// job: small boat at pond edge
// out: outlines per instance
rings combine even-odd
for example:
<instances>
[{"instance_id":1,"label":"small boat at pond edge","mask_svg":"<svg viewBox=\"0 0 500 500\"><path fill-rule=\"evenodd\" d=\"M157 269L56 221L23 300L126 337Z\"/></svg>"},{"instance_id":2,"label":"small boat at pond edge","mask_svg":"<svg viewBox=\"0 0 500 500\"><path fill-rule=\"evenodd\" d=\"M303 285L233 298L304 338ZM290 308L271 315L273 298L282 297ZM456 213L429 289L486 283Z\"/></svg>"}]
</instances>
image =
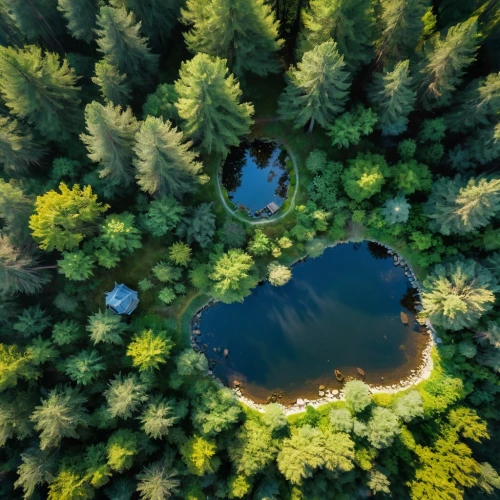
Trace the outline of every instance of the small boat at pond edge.
<instances>
[{"instance_id":1,"label":"small boat at pond edge","mask_svg":"<svg viewBox=\"0 0 500 500\"><path fill-rule=\"evenodd\" d=\"M334 371L336 379L340 382L344 379L344 377L340 371L340 370L335 369Z\"/></svg>"}]
</instances>

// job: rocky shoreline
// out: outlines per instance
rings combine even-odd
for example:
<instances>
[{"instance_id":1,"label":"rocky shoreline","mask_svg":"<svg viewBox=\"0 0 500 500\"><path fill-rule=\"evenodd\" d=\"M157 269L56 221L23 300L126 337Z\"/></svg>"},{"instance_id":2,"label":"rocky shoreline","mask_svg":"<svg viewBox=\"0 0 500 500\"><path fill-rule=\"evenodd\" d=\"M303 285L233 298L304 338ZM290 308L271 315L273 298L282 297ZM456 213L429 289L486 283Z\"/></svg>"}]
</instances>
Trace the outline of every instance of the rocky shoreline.
<instances>
[{"instance_id":1,"label":"rocky shoreline","mask_svg":"<svg viewBox=\"0 0 500 500\"><path fill-rule=\"evenodd\" d=\"M419 368L411 370L411 374L397 384L385 386L377 385L370 386L371 394L382 393L392 394L405 390L429 378L433 369L432 348L443 341L436 336L436 332L428 320L416 320L424 326L429 337L429 341L422 354L422 358ZM286 415L291 415L305 411L306 406L316 407L336 401L341 401L345 399L344 390L331 390L320 385L317 399L311 400L304 398L298 398L295 403L289 406L281 405ZM394 266L399 266L403 268L410 284L416 291L417 298L415 302L417 313L423 309L421 301L421 287L410 265L403 259L392 248L385 244L374 240L364 240L377 244L386 249L389 255L393 258ZM199 325L202 312L218 302L212 299L194 313L191 323L190 334L192 347L196 352L207 353L206 349L197 343L197 338L200 334ZM263 412L266 405L255 402L243 395L241 384L235 380L233 391L235 396L240 402L257 411ZM212 368L209 364L207 375L213 379L221 388L226 386L213 373ZM294 262L292 266L304 261L309 257L305 256ZM337 242L329 247L349 242Z\"/></svg>"}]
</instances>

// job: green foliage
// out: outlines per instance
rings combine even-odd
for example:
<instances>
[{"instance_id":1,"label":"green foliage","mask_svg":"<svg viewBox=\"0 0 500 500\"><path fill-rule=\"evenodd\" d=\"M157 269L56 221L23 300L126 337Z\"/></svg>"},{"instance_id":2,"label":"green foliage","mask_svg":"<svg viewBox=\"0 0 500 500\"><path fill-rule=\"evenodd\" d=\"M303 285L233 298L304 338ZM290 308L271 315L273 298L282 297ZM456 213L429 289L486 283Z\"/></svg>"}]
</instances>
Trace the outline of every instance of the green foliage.
<instances>
[{"instance_id":1,"label":"green foliage","mask_svg":"<svg viewBox=\"0 0 500 500\"><path fill-rule=\"evenodd\" d=\"M187 0L186 8L182 10L182 22L190 26L191 30L184 35L188 48L194 53L203 53L227 60L230 70L241 78L247 72L251 72L264 77L269 73L276 73L280 70L275 56L280 47L282 42L278 40L278 25L271 7L263 0L238 0L228 3L222 0ZM221 23L221 18L228 21Z\"/></svg>"},{"instance_id":2,"label":"green foliage","mask_svg":"<svg viewBox=\"0 0 500 500\"><path fill-rule=\"evenodd\" d=\"M140 36L140 23L136 23L133 12L127 12L125 8L113 8L109 6L102 6L97 17L97 26L96 30L98 49L112 65L118 69L119 73L127 75L129 82L135 86L139 86L148 82L152 73L157 69L158 61L158 56L151 53L145 38Z\"/></svg>"},{"instance_id":3,"label":"green foliage","mask_svg":"<svg viewBox=\"0 0 500 500\"><path fill-rule=\"evenodd\" d=\"M127 325L121 321L121 317L107 310L103 312L99 311L88 318L88 324L86 328L90 334L90 338L94 345L100 343L119 345L123 343L122 336L127 329Z\"/></svg>"},{"instance_id":4,"label":"green foliage","mask_svg":"<svg viewBox=\"0 0 500 500\"><path fill-rule=\"evenodd\" d=\"M426 191L430 190L433 184L431 172L427 166L412 159L407 159L409 160L399 162L395 165L391 167L391 173L395 187L404 194L409 195L417 191Z\"/></svg>"},{"instance_id":5,"label":"green foliage","mask_svg":"<svg viewBox=\"0 0 500 500\"><path fill-rule=\"evenodd\" d=\"M276 262L272 262L268 267L268 278L270 283L274 286L282 286L289 282L292 277L291 269Z\"/></svg>"},{"instance_id":6,"label":"green foliage","mask_svg":"<svg viewBox=\"0 0 500 500\"><path fill-rule=\"evenodd\" d=\"M35 424L34 429L40 432L40 449L52 448L58 446L63 438L68 437L78 438L79 436L77 429L80 425L84 427L88 425L88 420L87 411L83 406L87 400L78 390L68 387L51 390L47 398L43 400L41 405L36 407L30 418Z\"/></svg>"},{"instance_id":7,"label":"green foliage","mask_svg":"<svg viewBox=\"0 0 500 500\"><path fill-rule=\"evenodd\" d=\"M422 315L428 317L432 323L454 331L474 326L484 313L491 309L495 300L494 292L499 291L497 281L491 273L472 259L460 260L444 265L438 265L433 268L432 272L423 283L422 303L424 308Z\"/></svg>"},{"instance_id":8,"label":"green foliage","mask_svg":"<svg viewBox=\"0 0 500 500\"><path fill-rule=\"evenodd\" d=\"M272 432L278 432L288 427L288 422L285 414L282 407L276 403L270 403L265 406L262 415L262 419L265 424L270 428Z\"/></svg>"},{"instance_id":9,"label":"green foliage","mask_svg":"<svg viewBox=\"0 0 500 500\"><path fill-rule=\"evenodd\" d=\"M14 484L16 488L23 488L24 498L31 498L35 492L37 486L47 482L53 477L55 465L55 461L50 459L51 452L43 451L37 448L28 448L21 456L22 461L17 470L18 478Z\"/></svg>"},{"instance_id":10,"label":"green foliage","mask_svg":"<svg viewBox=\"0 0 500 500\"><path fill-rule=\"evenodd\" d=\"M116 67L106 59L104 59L95 64L95 77L92 78L92 82L99 87L101 95L106 102L110 102L116 105L125 106L130 100L131 89L126 80L126 75L120 73Z\"/></svg>"},{"instance_id":11,"label":"green foliage","mask_svg":"<svg viewBox=\"0 0 500 500\"><path fill-rule=\"evenodd\" d=\"M173 266L167 264L161 261L153 267L152 271L156 278L163 283L169 283L174 282L180 279L182 272L180 268Z\"/></svg>"},{"instance_id":12,"label":"green foliage","mask_svg":"<svg viewBox=\"0 0 500 500\"><path fill-rule=\"evenodd\" d=\"M176 293L175 292L172 288L168 287L164 287L159 293L158 296L161 301L167 305L169 305L174 301L176 297Z\"/></svg>"},{"instance_id":13,"label":"green foliage","mask_svg":"<svg viewBox=\"0 0 500 500\"><path fill-rule=\"evenodd\" d=\"M399 196L387 200L382 210L382 213L387 223L390 224L403 223L407 221L409 216L409 213L411 206L403 196Z\"/></svg>"},{"instance_id":14,"label":"green foliage","mask_svg":"<svg viewBox=\"0 0 500 500\"><path fill-rule=\"evenodd\" d=\"M405 139L398 144L398 151L403 161L407 161L412 160L414 156L417 149L416 141L412 139Z\"/></svg>"},{"instance_id":15,"label":"green foliage","mask_svg":"<svg viewBox=\"0 0 500 500\"><path fill-rule=\"evenodd\" d=\"M132 161L134 138L139 126L129 107L124 110L119 106L115 106L109 101L105 107L94 100L85 107L85 117L87 134L81 134L80 138L87 148L89 158L100 165L99 176L103 178L108 178L113 185L127 186L133 179L132 167Z\"/></svg>"},{"instance_id":16,"label":"green foliage","mask_svg":"<svg viewBox=\"0 0 500 500\"><path fill-rule=\"evenodd\" d=\"M178 418L176 415L174 407L174 401L168 401L160 397L156 397L147 405L140 418L143 431L150 437L154 439L160 439L168 435L170 428L177 422Z\"/></svg>"},{"instance_id":17,"label":"green foliage","mask_svg":"<svg viewBox=\"0 0 500 500\"><path fill-rule=\"evenodd\" d=\"M106 446L107 458L107 463L114 471L121 472L128 469L132 466L135 455L139 452L139 446L137 434L128 429L121 429L114 432L109 439Z\"/></svg>"},{"instance_id":18,"label":"green foliage","mask_svg":"<svg viewBox=\"0 0 500 500\"><path fill-rule=\"evenodd\" d=\"M362 412L366 408L371 404L371 398L369 392L369 386L363 382L358 380L353 380L346 383L344 389L345 393L346 403L349 409L356 413Z\"/></svg>"},{"instance_id":19,"label":"green foliage","mask_svg":"<svg viewBox=\"0 0 500 500\"><path fill-rule=\"evenodd\" d=\"M349 88L348 74L344 69L345 65L343 57L339 55L335 42L331 40L320 45L315 46L312 50L304 53L302 60L297 67L287 71L287 86L279 101L279 112L282 117L294 122L294 128L303 127L306 123L311 122L309 129L310 133L316 121L325 128L332 122L334 117L343 111L346 102Z\"/></svg>"},{"instance_id":20,"label":"green foliage","mask_svg":"<svg viewBox=\"0 0 500 500\"><path fill-rule=\"evenodd\" d=\"M56 345L61 346L67 345L71 344L77 340L82 336L82 332L80 326L76 321L66 319L61 322L54 324L52 331L51 339Z\"/></svg>"},{"instance_id":21,"label":"green foliage","mask_svg":"<svg viewBox=\"0 0 500 500\"><path fill-rule=\"evenodd\" d=\"M181 483L177 476L177 471L168 467L164 462L156 462L144 468L142 472L135 477L139 480L137 490L140 494L141 500L152 500L168 498L178 493Z\"/></svg>"},{"instance_id":22,"label":"green foliage","mask_svg":"<svg viewBox=\"0 0 500 500\"><path fill-rule=\"evenodd\" d=\"M34 126L37 131L48 140L61 141L69 138L79 122L79 117L77 107L80 102L76 85L76 75L66 59L60 60L58 55L50 52L43 52L40 48L30 44L22 49L0 46L0 95L12 114Z\"/></svg>"},{"instance_id":23,"label":"green foliage","mask_svg":"<svg viewBox=\"0 0 500 500\"><path fill-rule=\"evenodd\" d=\"M257 229L254 234L248 245L248 250L252 255L259 256L267 255L270 251L271 242L265 233L261 230Z\"/></svg>"},{"instance_id":24,"label":"green foliage","mask_svg":"<svg viewBox=\"0 0 500 500\"><path fill-rule=\"evenodd\" d=\"M344 183L344 188L349 197L358 202L362 201L373 196L381 190L386 181L389 171L386 161L383 156L372 154L359 154L356 159L349 161L349 166L344 172L342 179Z\"/></svg>"},{"instance_id":25,"label":"green foliage","mask_svg":"<svg viewBox=\"0 0 500 500\"><path fill-rule=\"evenodd\" d=\"M180 452L188 468L189 472L197 476L202 476L208 473L212 473L216 471L221 461L216 456L216 444L214 440L208 440L201 436L194 435L182 445Z\"/></svg>"},{"instance_id":26,"label":"green foliage","mask_svg":"<svg viewBox=\"0 0 500 500\"><path fill-rule=\"evenodd\" d=\"M215 233L215 225L216 217L212 210L213 202L209 203L203 203L193 208L189 209L187 216L177 228L176 234L181 237L185 237L186 241L190 246L193 242L197 242L201 248L205 248L209 246Z\"/></svg>"},{"instance_id":27,"label":"green foliage","mask_svg":"<svg viewBox=\"0 0 500 500\"><path fill-rule=\"evenodd\" d=\"M190 246L182 242L176 242L170 247L169 252L169 260L175 264L179 266L188 267L189 263L191 259L191 254L192 252Z\"/></svg>"},{"instance_id":28,"label":"green foliage","mask_svg":"<svg viewBox=\"0 0 500 500\"><path fill-rule=\"evenodd\" d=\"M83 251L78 251L73 253L67 252L62 253L63 258L58 261L59 269L60 273L70 280L79 281L85 281L95 274L93 272L95 265L94 257L86 255Z\"/></svg>"},{"instance_id":29,"label":"green foliage","mask_svg":"<svg viewBox=\"0 0 500 500\"><path fill-rule=\"evenodd\" d=\"M428 108L446 105L450 103L451 94L462 79L465 68L475 60L475 53L477 49L477 21L472 18L467 21L451 27L447 32L445 38L439 37L435 40L433 49L427 55L426 64L422 71L423 84L423 104Z\"/></svg>"},{"instance_id":30,"label":"green foliage","mask_svg":"<svg viewBox=\"0 0 500 500\"><path fill-rule=\"evenodd\" d=\"M419 135L419 141L422 142L437 142L444 138L446 130L446 126L444 118L436 118L434 119L427 119L423 121Z\"/></svg>"},{"instance_id":31,"label":"green foliage","mask_svg":"<svg viewBox=\"0 0 500 500\"><path fill-rule=\"evenodd\" d=\"M180 198L185 194L196 190L198 185L201 181L200 173L202 168L202 163L195 161L197 154L191 150L192 142L185 142L183 134L168 121L166 123L160 118L148 116L142 124L136 136L136 144L134 150L138 158L134 162L137 172L137 182L142 190L152 195L169 196Z\"/></svg>"},{"instance_id":32,"label":"green foliage","mask_svg":"<svg viewBox=\"0 0 500 500\"><path fill-rule=\"evenodd\" d=\"M87 385L99 377L99 373L106 370L106 365L102 362L102 358L96 350L84 350L79 353L68 358L66 365L65 372L67 376L78 384L83 385Z\"/></svg>"},{"instance_id":33,"label":"green foliage","mask_svg":"<svg viewBox=\"0 0 500 500\"><path fill-rule=\"evenodd\" d=\"M176 122L180 119L175 105L178 99L178 96L175 90L175 86L172 84L159 84L154 93L149 94L143 107L142 110L144 117L151 116L161 118L165 121L171 121Z\"/></svg>"},{"instance_id":34,"label":"green foliage","mask_svg":"<svg viewBox=\"0 0 500 500\"><path fill-rule=\"evenodd\" d=\"M423 402L419 392L414 390L401 397L396 400L394 404L394 412L403 422L408 423L415 419L424 416Z\"/></svg>"},{"instance_id":35,"label":"green foliage","mask_svg":"<svg viewBox=\"0 0 500 500\"><path fill-rule=\"evenodd\" d=\"M367 0L311 0L309 10L303 13L303 21L305 28L302 33L300 48L302 52L306 51L331 39L336 42L340 53L345 57L347 68L351 73L355 73L361 66L368 63L373 57L372 43L374 15L373 4Z\"/></svg>"},{"instance_id":36,"label":"green foliage","mask_svg":"<svg viewBox=\"0 0 500 500\"><path fill-rule=\"evenodd\" d=\"M142 403L147 400L147 396L145 392L145 386L139 382L138 378L133 373L123 378L121 374L117 374L114 380L110 381L108 388L104 393L108 406L108 410L112 417L119 417L125 419L131 418L132 414L137 412Z\"/></svg>"},{"instance_id":37,"label":"green foliage","mask_svg":"<svg viewBox=\"0 0 500 500\"><path fill-rule=\"evenodd\" d=\"M31 360L29 356L21 352L19 348L15 345L5 345L0 343L0 391L16 386L19 378L31 378L32 374L30 364Z\"/></svg>"},{"instance_id":38,"label":"green foliage","mask_svg":"<svg viewBox=\"0 0 500 500\"><path fill-rule=\"evenodd\" d=\"M344 113L337 119L329 129L328 134L332 140L331 142L332 146L343 147L347 148L351 145L358 145L362 136L371 134L378 120L377 115L372 109L358 105L354 110Z\"/></svg>"},{"instance_id":39,"label":"green foliage","mask_svg":"<svg viewBox=\"0 0 500 500\"><path fill-rule=\"evenodd\" d=\"M398 135L406 131L408 124L408 114L413 111L416 99L416 92L411 88L412 84L412 79L409 73L409 60L398 62L393 71L386 71L382 74L378 73L374 74L374 84L370 96L371 101L378 115L378 125L382 131L382 135L389 135L393 136ZM408 5L412 2L402 0L404 4Z\"/></svg>"},{"instance_id":40,"label":"green foliage","mask_svg":"<svg viewBox=\"0 0 500 500\"><path fill-rule=\"evenodd\" d=\"M18 317L16 322L12 326L14 330L24 337L31 337L42 333L51 326L51 317L38 305L24 309L21 315Z\"/></svg>"},{"instance_id":41,"label":"green foliage","mask_svg":"<svg viewBox=\"0 0 500 500\"><path fill-rule=\"evenodd\" d=\"M112 252L120 252L125 250L131 252L141 247L141 233L134 225L135 217L127 211L120 214L115 214L107 216L100 228L101 232L99 239L99 243L105 246Z\"/></svg>"},{"instance_id":42,"label":"green foliage","mask_svg":"<svg viewBox=\"0 0 500 500\"><path fill-rule=\"evenodd\" d=\"M399 420L396 414L387 408L379 407L375 407L368 422L368 440L373 447L379 449L391 446L395 438L400 432Z\"/></svg>"},{"instance_id":43,"label":"green foliage","mask_svg":"<svg viewBox=\"0 0 500 500\"><path fill-rule=\"evenodd\" d=\"M339 432L351 433L354 425L354 421L351 412L345 408L339 409L333 409L330 413L330 423L332 424L334 431Z\"/></svg>"},{"instance_id":44,"label":"green foliage","mask_svg":"<svg viewBox=\"0 0 500 500\"><path fill-rule=\"evenodd\" d=\"M182 63L180 71L180 77L175 84L175 90L179 97L176 105L180 117L183 121L183 129L186 134L196 140L201 141L201 145L209 154L213 151L224 156L228 153L230 146L237 146L240 141L240 137L248 133L252 122L251 118L254 110L251 104L240 102L242 92L238 82L233 75L229 75L225 60L205 54L199 53L190 61Z\"/></svg>"},{"instance_id":45,"label":"green foliage","mask_svg":"<svg viewBox=\"0 0 500 500\"><path fill-rule=\"evenodd\" d=\"M144 217L143 221L146 228L153 236L158 237L163 236L176 227L182 220L182 216L185 212L185 208L179 204L177 200L167 197L163 197L150 203L148 211Z\"/></svg>"},{"instance_id":46,"label":"green foliage","mask_svg":"<svg viewBox=\"0 0 500 500\"><path fill-rule=\"evenodd\" d=\"M72 36L78 40L82 40L90 44L94 38L94 32L97 9L93 1L83 0L57 0L57 4L58 10L62 12L67 22L67 26Z\"/></svg>"},{"instance_id":47,"label":"green foliage","mask_svg":"<svg viewBox=\"0 0 500 500\"><path fill-rule=\"evenodd\" d=\"M35 205L35 213L31 216L29 224L33 237L38 241L41 248L48 251L56 249L60 251L73 249L94 229L101 213L105 212L110 206L97 202L97 195L93 194L90 186L80 187L76 185L71 189L62 182L59 186L60 193L52 190L37 198Z\"/></svg>"},{"instance_id":48,"label":"green foliage","mask_svg":"<svg viewBox=\"0 0 500 500\"><path fill-rule=\"evenodd\" d=\"M167 332L163 331L157 332L150 330L145 330L139 334L134 336L127 349L127 356L132 357L132 365L138 368L140 372L145 371L158 370L161 364L166 363L173 345L172 341L167 336Z\"/></svg>"},{"instance_id":49,"label":"green foliage","mask_svg":"<svg viewBox=\"0 0 500 500\"><path fill-rule=\"evenodd\" d=\"M321 150L315 149L309 155L306 161L305 166L311 173L316 174L323 172L326 166L327 162L327 153Z\"/></svg>"}]
</instances>

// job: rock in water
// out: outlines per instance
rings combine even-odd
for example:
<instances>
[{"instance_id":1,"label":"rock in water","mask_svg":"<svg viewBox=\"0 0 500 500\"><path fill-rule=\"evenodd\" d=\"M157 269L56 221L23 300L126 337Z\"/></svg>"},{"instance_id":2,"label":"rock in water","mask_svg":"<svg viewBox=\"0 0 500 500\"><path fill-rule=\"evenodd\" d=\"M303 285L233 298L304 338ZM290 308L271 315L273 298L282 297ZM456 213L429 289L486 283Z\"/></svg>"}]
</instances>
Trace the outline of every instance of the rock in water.
<instances>
[{"instance_id":1,"label":"rock in water","mask_svg":"<svg viewBox=\"0 0 500 500\"><path fill-rule=\"evenodd\" d=\"M229 354L229 349L224 349L223 353L225 358L227 358Z\"/></svg>"},{"instance_id":2,"label":"rock in water","mask_svg":"<svg viewBox=\"0 0 500 500\"><path fill-rule=\"evenodd\" d=\"M365 376L365 373L363 369L362 371L362 369L358 367L357 370L358 374L363 377Z\"/></svg>"},{"instance_id":3,"label":"rock in water","mask_svg":"<svg viewBox=\"0 0 500 500\"><path fill-rule=\"evenodd\" d=\"M319 387L319 391L324 391L325 390L325 386L324 385L320 385Z\"/></svg>"},{"instance_id":4,"label":"rock in water","mask_svg":"<svg viewBox=\"0 0 500 500\"><path fill-rule=\"evenodd\" d=\"M409 321L407 314L403 312L400 313L401 320L404 325L408 325Z\"/></svg>"}]
</instances>

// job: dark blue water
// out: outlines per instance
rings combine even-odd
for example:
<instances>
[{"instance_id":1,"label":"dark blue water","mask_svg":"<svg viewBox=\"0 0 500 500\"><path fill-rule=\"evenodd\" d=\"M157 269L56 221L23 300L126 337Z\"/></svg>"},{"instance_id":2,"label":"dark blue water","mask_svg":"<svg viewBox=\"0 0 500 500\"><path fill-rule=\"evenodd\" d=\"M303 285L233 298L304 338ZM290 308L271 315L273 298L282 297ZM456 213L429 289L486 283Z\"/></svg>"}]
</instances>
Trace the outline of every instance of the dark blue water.
<instances>
[{"instance_id":1,"label":"dark blue water","mask_svg":"<svg viewBox=\"0 0 500 500\"><path fill-rule=\"evenodd\" d=\"M245 143L236 148L233 147L224 164L222 174L222 185L227 189L229 197L235 205L240 205L254 212L262 209L272 202L280 206L286 198L289 179L285 166L284 160L287 156L285 151L275 144L256 140L249 144Z\"/></svg>"},{"instance_id":2,"label":"dark blue water","mask_svg":"<svg viewBox=\"0 0 500 500\"><path fill-rule=\"evenodd\" d=\"M409 375L411 369L418 365L424 337L414 329L413 298L403 268L393 266L393 261L379 245L364 244L343 244L326 250L323 256L297 264L293 269L293 279L284 287L273 287L268 282L258 287L243 303L219 304L204 311L200 324L201 334L200 343L208 344L207 358L215 361L214 374L231 386L234 380L244 381L246 392L256 400L264 400L272 391L285 391L285 399L306 395L317 396L319 383L337 390L342 386L335 380L333 370L340 369L344 375L357 376L357 367L365 371L367 383L394 383ZM404 326L399 315L403 310L410 319L409 326ZM223 349L229 349L229 356L225 360Z\"/></svg>"}]
</instances>

